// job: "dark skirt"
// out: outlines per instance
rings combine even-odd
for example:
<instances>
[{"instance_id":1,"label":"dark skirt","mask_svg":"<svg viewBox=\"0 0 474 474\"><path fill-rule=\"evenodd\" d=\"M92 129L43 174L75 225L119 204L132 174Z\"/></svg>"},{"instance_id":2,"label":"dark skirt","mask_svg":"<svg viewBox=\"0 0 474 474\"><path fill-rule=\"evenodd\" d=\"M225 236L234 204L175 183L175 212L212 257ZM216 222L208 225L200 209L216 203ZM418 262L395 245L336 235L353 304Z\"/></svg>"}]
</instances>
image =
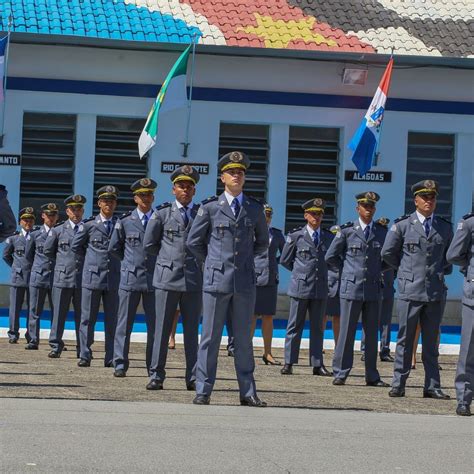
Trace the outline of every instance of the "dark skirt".
<instances>
[{"instance_id":1,"label":"dark skirt","mask_svg":"<svg viewBox=\"0 0 474 474\"><path fill-rule=\"evenodd\" d=\"M340 299L338 294L336 297L328 298L327 302L326 311L326 315L331 316L340 316Z\"/></svg>"},{"instance_id":2,"label":"dark skirt","mask_svg":"<svg viewBox=\"0 0 474 474\"><path fill-rule=\"evenodd\" d=\"M278 286L274 285L275 286L256 286L256 297L254 314L259 315L275 315L276 313Z\"/></svg>"}]
</instances>

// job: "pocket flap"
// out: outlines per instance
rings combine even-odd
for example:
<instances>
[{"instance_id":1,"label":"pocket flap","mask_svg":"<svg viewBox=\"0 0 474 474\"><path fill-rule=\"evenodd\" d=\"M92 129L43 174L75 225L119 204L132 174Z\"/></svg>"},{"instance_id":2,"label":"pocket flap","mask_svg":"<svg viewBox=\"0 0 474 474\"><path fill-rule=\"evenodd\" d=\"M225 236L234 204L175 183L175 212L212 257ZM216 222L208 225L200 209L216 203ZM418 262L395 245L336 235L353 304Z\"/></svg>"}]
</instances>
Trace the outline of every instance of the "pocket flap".
<instances>
[{"instance_id":1,"label":"pocket flap","mask_svg":"<svg viewBox=\"0 0 474 474\"><path fill-rule=\"evenodd\" d=\"M307 275L302 273L296 273L295 275L295 279L300 280L305 280L307 279Z\"/></svg>"},{"instance_id":2,"label":"pocket flap","mask_svg":"<svg viewBox=\"0 0 474 474\"><path fill-rule=\"evenodd\" d=\"M16 267L14 267L13 270L16 274L21 274L22 272L22 268Z\"/></svg>"},{"instance_id":3,"label":"pocket flap","mask_svg":"<svg viewBox=\"0 0 474 474\"><path fill-rule=\"evenodd\" d=\"M126 266L127 271L132 272L134 272L136 270L136 266L132 264L127 264L127 268Z\"/></svg>"},{"instance_id":4,"label":"pocket flap","mask_svg":"<svg viewBox=\"0 0 474 474\"><path fill-rule=\"evenodd\" d=\"M343 274L341 277L342 280L346 280L349 281L354 282L356 281L356 277L355 274Z\"/></svg>"},{"instance_id":5,"label":"pocket flap","mask_svg":"<svg viewBox=\"0 0 474 474\"><path fill-rule=\"evenodd\" d=\"M216 228L228 228L230 225L230 221L228 220L216 220L215 225Z\"/></svg>"},{"instance_id":6,"label":"pocket flap","mask_svg":"<svg viewBox=\"0 0 474 474\"><path fill-rule=\"evenodd\" d=\"M89 265L88 267L88 271L91 272L98 273L99 271L99 267L95 265Z\"/></svg>"},{"instance_id":7,"label":"pocket flap","mask_svg":"<svg viewBox=\"0 0 474 474\"><path fill-rule=\"evenodd\" d=\"M401 278L409 281L413 282L414 278L414 274L413 273L404 271L405 272L402 272Z\"/></svg>"},{"instance_id":8,"label":"pocket flap","mask_svg":"<svg viewBox=\"0 0 474 474\"><path fill-rule=\"evenodd\" d=\"M419 237L418 237L412 236L414 237L407 237L405 240L405 244L418 244L419 242Z\"/></svg>"},{"instance_id":9,"label":"pocket flap","mask_svg":"<svg viewBox=\"0 0 474 474\"><path fill-rule=\"evenodd\" d=\"M139 239L139 233L137 232L129 232L128 234L127 232L126 238L133 239Z\"/></svg>"},{"instance_id":10,"label":"pocket flap","mask_svg":"<svg viewBox=\"0 0 474 474\"><path fill-rule=\"evenodd\" d=\"M55 266L55 270L60 272L65 271L65 265L63 264L56 264Z\"/></svg>"},{"instance_id":11,"label":"pocket flap","mask_svg":"<svg viewBox=\"0 0 474 474\"><path fill-rule=\"evenodd\" d=\"M212 269L222 271L224 267L224 264L221 262L212 261L209 263L209 267Z\"/></svg>"},{"instance_id":12,"label":"pocket flap","mask_svg":"<svg viewBox=\"0 0 474 474\"><path fill-rule=\"evenodd\" d=\"M252 220L248 218L245 218L244 221L245 226L252 226L254 225Z\"/></svg>"},{"instance_id":13,"label":"pocket flap","mask_svg":"<svg viewBox=\"0 0 474 474\"><path fill-rule=\"evenodd\" d=\"M362 244L360 243L353 243L349 245L349 248L354 249L360 249L362 248Z\"/></svg>"},{"instance_id":14,"label":"pocket flap","mask_svg":"<svg viewBox=\"0 0 474 474\"><path fill-rule=\"evenodd\" d=\"M172 269L173 265L173 262L169 260L159 260L158 262L157 260L157 265L171 269Z\"/></svg>"}]
</instances>

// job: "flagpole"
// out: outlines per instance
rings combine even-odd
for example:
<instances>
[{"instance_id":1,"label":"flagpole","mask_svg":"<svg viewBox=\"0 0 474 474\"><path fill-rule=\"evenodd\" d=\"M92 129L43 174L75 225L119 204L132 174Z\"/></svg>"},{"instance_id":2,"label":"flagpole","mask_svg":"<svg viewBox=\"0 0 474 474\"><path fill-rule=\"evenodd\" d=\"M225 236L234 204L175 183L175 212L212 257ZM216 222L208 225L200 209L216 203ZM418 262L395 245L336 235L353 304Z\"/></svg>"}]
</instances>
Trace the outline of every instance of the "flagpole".
<instances>
[{"instance_id":1,"label":"flagpole","mask_svg":"<svg viewBox=\"0 0 474 474\"><path fill-rule=\"evenodd\" d=\"M378 164L378 159L380 154L379 151L380 143L381 139L384 120L382 120L379 131L379 140L378 140L376 149L374 155L372 166L377 166ZM389 60L389 61L393 59L394 49L392 46L391 50L391 54ZM388 94L389 90L387 90L387 100L388 98Z\"/></svg>"},{"instance_id":2,"label":"flagpole","mask_svg":"<svg viewBox=\"0 0 474 474\"><path fill-rule=\"evenodd\" d=\"M191 68L190 89L189 94L187 119L185 135L184 142L182 143L183 147L183 151L182 155L183 159L188 157L188 149L190 144L188 140L189 140L189 133L191 116L192 100L193 84L194 76L195 56L196 40L199 36L195 33L193 36L192 44L193 42L192 55Z\"/></svg>"},{"instance_id":3,"label":"flagpole","mask_svg":"<svg viewBox=\"0 0 474 474\"><path fill-rule=\"evenodd\" d=\"M8 20L7 41L6 49L5 54L4 71L3 84L3 97L1 118L0 127L0 148L3 147L4 131L5 116L6 104L6 93L7 83L8 63L10 40L12 21L12 16L10 15Z\"/></svg>"}]
</instances>

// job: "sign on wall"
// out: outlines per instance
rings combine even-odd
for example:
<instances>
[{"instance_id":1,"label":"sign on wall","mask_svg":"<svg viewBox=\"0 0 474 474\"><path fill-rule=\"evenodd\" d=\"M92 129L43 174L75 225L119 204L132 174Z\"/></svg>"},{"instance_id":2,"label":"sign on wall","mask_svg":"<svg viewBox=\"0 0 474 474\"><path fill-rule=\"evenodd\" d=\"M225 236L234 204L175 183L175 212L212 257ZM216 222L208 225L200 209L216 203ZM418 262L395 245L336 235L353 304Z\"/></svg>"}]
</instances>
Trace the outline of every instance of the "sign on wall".
<instances>
[{"instance_id":1,"label":"sign on wall","mask_svg":"<svg viewBox=\"0 0 474 474\"><path fill-rule=\"evenodd\" d=\"M175 162L161 162L161 173L171 173L181 166L187 165L191 166L197 170L201 175L209 175L209 163L193 163L185 162L181 163Z\"/></svg>"},{"instance_id":2,"label":"sign on wall","mask_svg":"<svg viewBox=\"0 0 474 474\"><path fill-rule=\"evenodd\" d=\"M346 170L344 178L345 181L352 181L357 182L355 181L370 182L392 182L392 172L384 171L379 171L369 172L362 176L355 170Z\"/></svg>"},{"instance_id":3,"label":"sign on wall","mask_svg":"<svg viewBox=\"0 0 474 474\"><path fill-rule=\"evenodd\" d=\"M21 155L11 155L1 154L0 157L0 167L1 165L10 166L20 166L21 164Z\"/></svg>"}]
</instances>

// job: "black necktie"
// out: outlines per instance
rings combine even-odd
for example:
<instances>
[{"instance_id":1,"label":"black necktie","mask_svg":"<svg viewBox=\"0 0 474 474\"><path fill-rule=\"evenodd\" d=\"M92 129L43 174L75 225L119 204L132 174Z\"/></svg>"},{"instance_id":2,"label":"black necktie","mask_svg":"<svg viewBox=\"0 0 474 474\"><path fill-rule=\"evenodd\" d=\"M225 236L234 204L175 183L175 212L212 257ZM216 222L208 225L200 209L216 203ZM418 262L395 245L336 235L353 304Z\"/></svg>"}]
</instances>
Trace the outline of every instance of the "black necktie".
<instances>
[{"instance_id":1,"label":"black necktie","mask_svg":"<svg viewBox=\"0 0 474 474\"><path fill-rule=\"evenodd\" d=\"M107 234L110 236L112 229L112 222L109 220L105 221L106 224Z\"/></svg>"},{"instance_id":2,"label":"black necktie","mask_svg":"<svg viewBox=\"0 0 474 474\"><path fill-rule=\"evenodd\" d=\"M369 237L370 233L370 227L371 226L367 225L364 230L365 240L367 241Z\"/></svg>"},{"instance_id":3,"label":"black necktie","mask_svg":"<svg viewBox=\"0 0 474 474\"><path fill-rule=\"evenodd\" d=\"M239 214L240 210L241 207L238 199L236 198L234 198L232 202L232 204L234 215L237 218Z\"/></svg>"},{"instance_id":4,"label":"black necktie","mask_svg":"<svg viewBox=\"0 0 474 474\"><path fill-rule=\"evenodd\" d=\"M184 206L180 208L180 209L182 216L184 224L187 228L187 226L189 222L189 218L187 214L188 207L186 206Z\"/></svg>"},{"instance_id":5,"label":"black necktie","mask_svg":"<svg viewBox=\"0 0 474 474\"><path fill-rule=\"evenodd\" d=\"M76 232L77 234L78 228L79 230L79 225L77 224L75 224L73 229L75 234Z\"/></svg>"},{"instance_id":6,"label":"black necktie","mask_svg":"<svg viewBox=\"0 0 474 474\"><path fill-rule=\"evenodd\" d=\"M317 247L319 243L319 235L317 231L314 231L313 236L313 241L315 246Z\"/></svg>"},{"instance_id":7,"label":"black necktie","mask_svg":"<svg viewBox=\"0 0 474 474\"><path fill-rule=\"evenodd\" d=\"M144 228L145 229L146 229L149 219L149 217L145 214L144 214L142 223Z\"/></svg>"},{"instance_id":8,"label":"black necktie","mask_svg":"<svg viewBox=\"0 0 474 474\"><path fill-rule=\"evenodd\" d=\"M431 218L426 218L424 224L424 226L426 237L430 236L429 235L431 226L430 225Z\"/></svg>"}]
</instances>

